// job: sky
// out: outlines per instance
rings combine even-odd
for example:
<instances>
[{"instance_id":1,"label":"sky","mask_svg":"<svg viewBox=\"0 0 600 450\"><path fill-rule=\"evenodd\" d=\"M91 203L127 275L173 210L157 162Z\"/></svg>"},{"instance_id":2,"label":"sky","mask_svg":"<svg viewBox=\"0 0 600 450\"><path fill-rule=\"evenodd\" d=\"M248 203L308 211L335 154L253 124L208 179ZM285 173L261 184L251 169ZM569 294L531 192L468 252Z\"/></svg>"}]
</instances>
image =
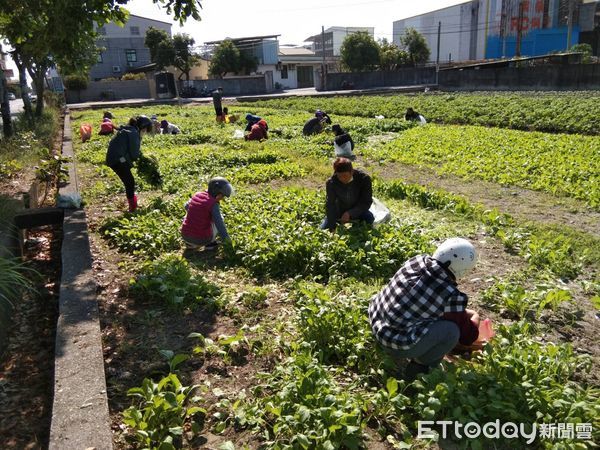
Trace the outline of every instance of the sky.
<instances>
[{"instance_id":1,"label":"sky","mask_svg":"<svg viewBox=\"0 0 600 450\"><path fill-rule=\"evenodd\" d=\"M207 41L221 40L227 37L232 38L266 35L280 35L279 44L302 44L306 38L321 32L321 27L341 26L346 27L359 26L375 28L375 38L386 38L392 40L393 21L409 17L464 2L466 0L368 0L306 0L302 2L279 0L244 1L240 0L202 0L201 21L189 19L182 28L168 16L164 10L150 0L130 0L125 7L133 14L173 23L172 34L183 32L190 34L196 40L196 45L200 45ZM13 68L16 77L16 68L10 59L7 67Z\"/></svg>"},{"instance_id":2,"label":"sky","mask_svg":"<svg viewBox=\"0 0 600 450\"><path fill-rule=\"evenodd\" d=\"M190 34L196 41L197 45L209 41L240 37L280 34L279 40L280 44L301 44L307 37L320 33L322 25L326 28L333 26L350 27L354 26L375 27L375 38L386 38L391 42L393 21L409 17L464 2L466 0L374 0L370 1L362 0L306 0L302 1L270 0L251 1L229 0L202 0L201 21L189 20L182 28L178 24L173 26L172 33L184 32ZM150 0L132 0L125 6L133 14L171 22L173 21Z\"/></svg>"}]
</instances>

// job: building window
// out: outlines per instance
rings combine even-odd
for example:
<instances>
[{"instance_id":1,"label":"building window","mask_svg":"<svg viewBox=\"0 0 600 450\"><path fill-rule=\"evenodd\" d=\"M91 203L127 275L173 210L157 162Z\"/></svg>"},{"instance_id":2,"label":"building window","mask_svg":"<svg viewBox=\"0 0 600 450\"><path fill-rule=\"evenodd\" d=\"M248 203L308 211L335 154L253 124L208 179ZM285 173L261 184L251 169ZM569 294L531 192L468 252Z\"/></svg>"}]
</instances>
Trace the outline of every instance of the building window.
<instances>
[{"instance_id":1,"label":"building window","mask_svg":"<svg viewBox=\"0 0 600 450\"><path fill-rule=\"evenodd\" d=\"M137 54L135 49L128 49L125 51L126 55L126 59L128 63L135 62L137 62Z\"/></svg>"},{"instance_id":2,"label":"building window","mask_svg":"<svg viewBox=\"0 0 600 450\"><path fill-rule=\"evenodd\" d=\"M106 35L106 29L103 27L98 27L97 29L97 33L100 35Z\"/></svg>"},{"instance_id":3,"label":"building window","mask_svg":"<svg viewBox=\"0 0 600 450\"><path fill-rule=\"evenodd\" d=\"M281 79L288 79L288 67L287 65L283 65L281 71Z\"/></svg>"},{"instance_id":4,"label":"building window","mask_svg":"<svg viewBox=\"0 0 600 450\"><path fill-rule=\"evenodd\" d=\"M138 26L131 26L130 29L131 35L140 35L140 31Z\"/></svg>"}]
</instances>

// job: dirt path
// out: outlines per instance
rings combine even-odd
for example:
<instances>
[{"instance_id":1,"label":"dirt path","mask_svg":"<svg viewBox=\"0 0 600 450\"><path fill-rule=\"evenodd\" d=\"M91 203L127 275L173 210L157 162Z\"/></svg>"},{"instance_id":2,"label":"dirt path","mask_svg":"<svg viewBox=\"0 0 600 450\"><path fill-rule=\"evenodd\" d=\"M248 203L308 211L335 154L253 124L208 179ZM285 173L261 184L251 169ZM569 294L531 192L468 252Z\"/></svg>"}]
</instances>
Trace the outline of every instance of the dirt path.
<instances>
[{"instance_id":1,"label":"dirt path","mask_svg":"<svg viewBox=\"0 0 600 450\"><path fill-rule=\"evenodd\" d=\"M466 180L450 175L440 176L430 169L398 163L387 163L383 164L361 161L361 165L370 173L378 176L385 180L401 179L409 183L429 186L447 191L467 197L471 203L482 203L485 207L494 208L520 219L541 223L562 225L577 230L586 232L596 237L600 237L600 213L590 209L582 202L571 198L561 197L555 197L548 194L512 186L504 187L495 183L475 180Z\"/></svg>"}]
</instances>

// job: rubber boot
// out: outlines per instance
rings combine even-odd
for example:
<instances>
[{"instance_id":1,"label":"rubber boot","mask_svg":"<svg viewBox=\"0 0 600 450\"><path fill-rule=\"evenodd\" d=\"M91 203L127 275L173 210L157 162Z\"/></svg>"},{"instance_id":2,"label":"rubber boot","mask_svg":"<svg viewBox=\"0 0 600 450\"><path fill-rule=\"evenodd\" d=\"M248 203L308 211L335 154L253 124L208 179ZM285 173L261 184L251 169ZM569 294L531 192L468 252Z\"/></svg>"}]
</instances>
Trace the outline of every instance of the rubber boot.
<instances>
[{"instance_id":1,"label":"rubber boot","mask_svg":"<svg viewBox=\"0 0 600 450\"><path fill-rule=\"evenodd\" d=\"M129 212L134 212L137 208L137 195L135 195L131 198L128 198L129 210Z\"/></svg>"}]
</instances>

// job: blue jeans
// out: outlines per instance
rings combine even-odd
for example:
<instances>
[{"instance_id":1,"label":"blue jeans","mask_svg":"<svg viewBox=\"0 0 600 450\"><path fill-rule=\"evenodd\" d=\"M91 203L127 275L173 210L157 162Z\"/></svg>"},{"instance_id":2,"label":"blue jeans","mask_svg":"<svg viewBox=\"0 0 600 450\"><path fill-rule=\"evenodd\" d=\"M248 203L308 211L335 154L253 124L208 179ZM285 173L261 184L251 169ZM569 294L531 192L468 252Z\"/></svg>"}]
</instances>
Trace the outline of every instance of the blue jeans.
<instances>
[{"instance_id":1,"label":"blue jeans","mask_svg":"<svg viewBox=\"0 0 600 450\"><path fill-rule=\"evenodd\" d=\"M374 220L374 217L372 213L368 210L367 210L359 216L355 218L354 218L350 221L363 221L369 224L373 224ZM320 229L325 229L334 228L329 226L328 218L326 216L320 226Z\"/></svg>"},{"instance_id":2,"label":"blue jeans","mask_svg":"<svg viewBox=\"0 0 600 450\"><path fill-rule=\"evenodd\" d=\"M422 336L418 342L408 349L404 350L399 350L393 349L383 346L384 350L392 356L394 360L409 358L413 359L419 364L432 368L438 365L442 361L443 357L455 347L458 342L460 335L459 327L453 322L445 320L439 320L431 323L426 334Z\"/></svg>"}]
</instances>

